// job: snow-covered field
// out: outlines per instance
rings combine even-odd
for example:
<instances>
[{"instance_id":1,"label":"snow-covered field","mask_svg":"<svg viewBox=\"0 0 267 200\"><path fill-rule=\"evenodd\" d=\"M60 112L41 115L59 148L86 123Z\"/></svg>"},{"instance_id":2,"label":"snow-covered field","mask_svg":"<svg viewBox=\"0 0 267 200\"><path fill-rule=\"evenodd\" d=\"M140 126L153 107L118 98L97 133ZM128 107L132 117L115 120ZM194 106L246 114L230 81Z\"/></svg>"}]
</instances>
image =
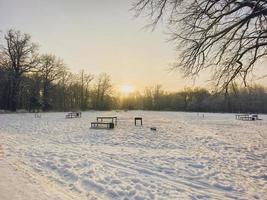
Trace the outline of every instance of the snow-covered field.
<instances>
[{"instance_id":1,"label":"snow-covered field","mask_svg":"<svg viewBox=\"0 0 267 200\"><path fill-rule=\"evenodd\" d=\"M204 118L196 113L168 112L147 112L141 111L117 112L83 112L82 118L72 119L65 119L65 113L44 113L41 118L35 118L33 114L4 114L0 116L0 199L13 199L6 196L16 194L16 189L23 188L24 192L18 193L22 197L17 199L30 199L22 196L34 193L32 199L75 199L132 199L136 200L147 199L267 199L267 115L259 115L264 120L258 121L241 121L235 120L234 114L205 114ZM90 129L90 122L95 120L96 116L114 116L118 116L118 126L113 130L102 130ZM134 126L134 116L143 116L144 126ZM157 131L151 131L149 127L157 127Z\"/></svg>"}]
</instances>

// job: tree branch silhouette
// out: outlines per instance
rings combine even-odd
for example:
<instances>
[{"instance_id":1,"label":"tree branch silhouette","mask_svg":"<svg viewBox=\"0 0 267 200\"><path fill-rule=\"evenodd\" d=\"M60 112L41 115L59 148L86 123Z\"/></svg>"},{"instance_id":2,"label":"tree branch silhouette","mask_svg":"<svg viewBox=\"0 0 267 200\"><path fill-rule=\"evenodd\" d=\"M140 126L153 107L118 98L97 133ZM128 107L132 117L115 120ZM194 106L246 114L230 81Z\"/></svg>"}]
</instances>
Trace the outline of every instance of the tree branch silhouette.
<instances>
[{"instance_id":1,"label":"tree branch silhouette","mask_svg":"<svg viewBox=\"0 0 267 200\"><path fill-rule=\"evenodd\" d=\"M160 20L167 25L171 33L171 40L176 44L179 55L176 63L173 68L182 70L186 77L195 76L201 71L207 68L211 68L213 73L212 77L216 82L216 86L222 89L226 88L232 82L240 78L245 85L249 73L253 71L255 63L267 55L267 0L138 0L132 5L137 17L143 14L151 21L150 25L155 28Z\"/></svg>"}]
</instances>

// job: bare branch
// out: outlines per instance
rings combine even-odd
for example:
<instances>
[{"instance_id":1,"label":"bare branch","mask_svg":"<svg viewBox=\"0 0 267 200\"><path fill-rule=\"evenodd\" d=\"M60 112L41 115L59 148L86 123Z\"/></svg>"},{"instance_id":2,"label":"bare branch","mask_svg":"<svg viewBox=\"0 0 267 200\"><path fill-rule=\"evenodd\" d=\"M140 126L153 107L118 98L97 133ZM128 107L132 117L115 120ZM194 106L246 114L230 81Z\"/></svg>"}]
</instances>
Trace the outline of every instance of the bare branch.
<instances>
[{"instance_id":1,"label":"bare branch","mask_svg":"<svg viewBox=\"0 0 267 200\"><path fill-rule=\"evenodd\" d=\"M245 85L248 73L252 71L256 61L266 56L267 48L267 0L179 0L140 0L133 6L138 15L149 12L149 18L153 27L157 25L158 21L164 17L166 18L168 28L171 30L171 39L177 46L179 53L179 57L176 63L175 68L181 69L186 76L197 76L202 69L211 68L213 71L213 79L217 81L218 86L224 88L228 86L231 82L241 77Z\"/></svg>"}]
</instances>

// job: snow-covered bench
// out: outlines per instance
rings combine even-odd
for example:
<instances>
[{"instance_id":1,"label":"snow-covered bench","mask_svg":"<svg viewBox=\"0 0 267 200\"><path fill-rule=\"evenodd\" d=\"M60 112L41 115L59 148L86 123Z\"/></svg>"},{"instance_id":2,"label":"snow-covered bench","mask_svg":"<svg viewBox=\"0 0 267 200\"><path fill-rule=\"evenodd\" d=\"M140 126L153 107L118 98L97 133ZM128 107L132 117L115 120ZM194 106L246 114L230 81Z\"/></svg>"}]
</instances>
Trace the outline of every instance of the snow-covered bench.
<instances>
[{"instance_id":1,"label":"snow-covered bench","mask_svg":"<svg viewBox=\"0 0 267 200\"><path fill-rule=\"evenodd\" d=\"M81 116L81 112L71 112L67 114L66 116L67 120L69 118L80 118Z\"/></svg>"},{"instance_id":2,"label":"snow-covered bench","mask_svg":"<svg viewBox=\"0 0 267 200\"><path fill-rule=\"evenodd\" d=\"M237 116L236 114L236 119L241 120L248 121L261 120L259 119L257 114L238 114Z\"/></svg>"},{"instance_id":3,"label":"snow-covered bench","mask_svg":"<svg viewBox=\"0 0 267 200\"><path fill-rule=\"evenodd\" d=\"M91 122L91 128L102 128L113 129L114 127L114 123L112 122Z\"/></svg>"}]
</instances>

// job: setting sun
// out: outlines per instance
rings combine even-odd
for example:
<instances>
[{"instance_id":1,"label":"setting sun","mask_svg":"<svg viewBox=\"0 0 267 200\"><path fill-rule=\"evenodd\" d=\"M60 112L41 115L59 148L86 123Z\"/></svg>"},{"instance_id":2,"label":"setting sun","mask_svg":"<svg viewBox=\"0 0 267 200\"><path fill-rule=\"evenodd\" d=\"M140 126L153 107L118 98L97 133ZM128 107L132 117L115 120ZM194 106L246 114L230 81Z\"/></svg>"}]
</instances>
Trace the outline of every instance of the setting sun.
<instances>
[{"instance_id":1,"label":"setting sun","mask_svg":"<svg viewBox=\"0 0 267 200\"><path fill-rule=\"evenodd\" d=\"M127 95L133 92L134 90L134 86L127 84L122 85L120 87L120 91L123 95Z\"/></svg>"}]
</instances>

